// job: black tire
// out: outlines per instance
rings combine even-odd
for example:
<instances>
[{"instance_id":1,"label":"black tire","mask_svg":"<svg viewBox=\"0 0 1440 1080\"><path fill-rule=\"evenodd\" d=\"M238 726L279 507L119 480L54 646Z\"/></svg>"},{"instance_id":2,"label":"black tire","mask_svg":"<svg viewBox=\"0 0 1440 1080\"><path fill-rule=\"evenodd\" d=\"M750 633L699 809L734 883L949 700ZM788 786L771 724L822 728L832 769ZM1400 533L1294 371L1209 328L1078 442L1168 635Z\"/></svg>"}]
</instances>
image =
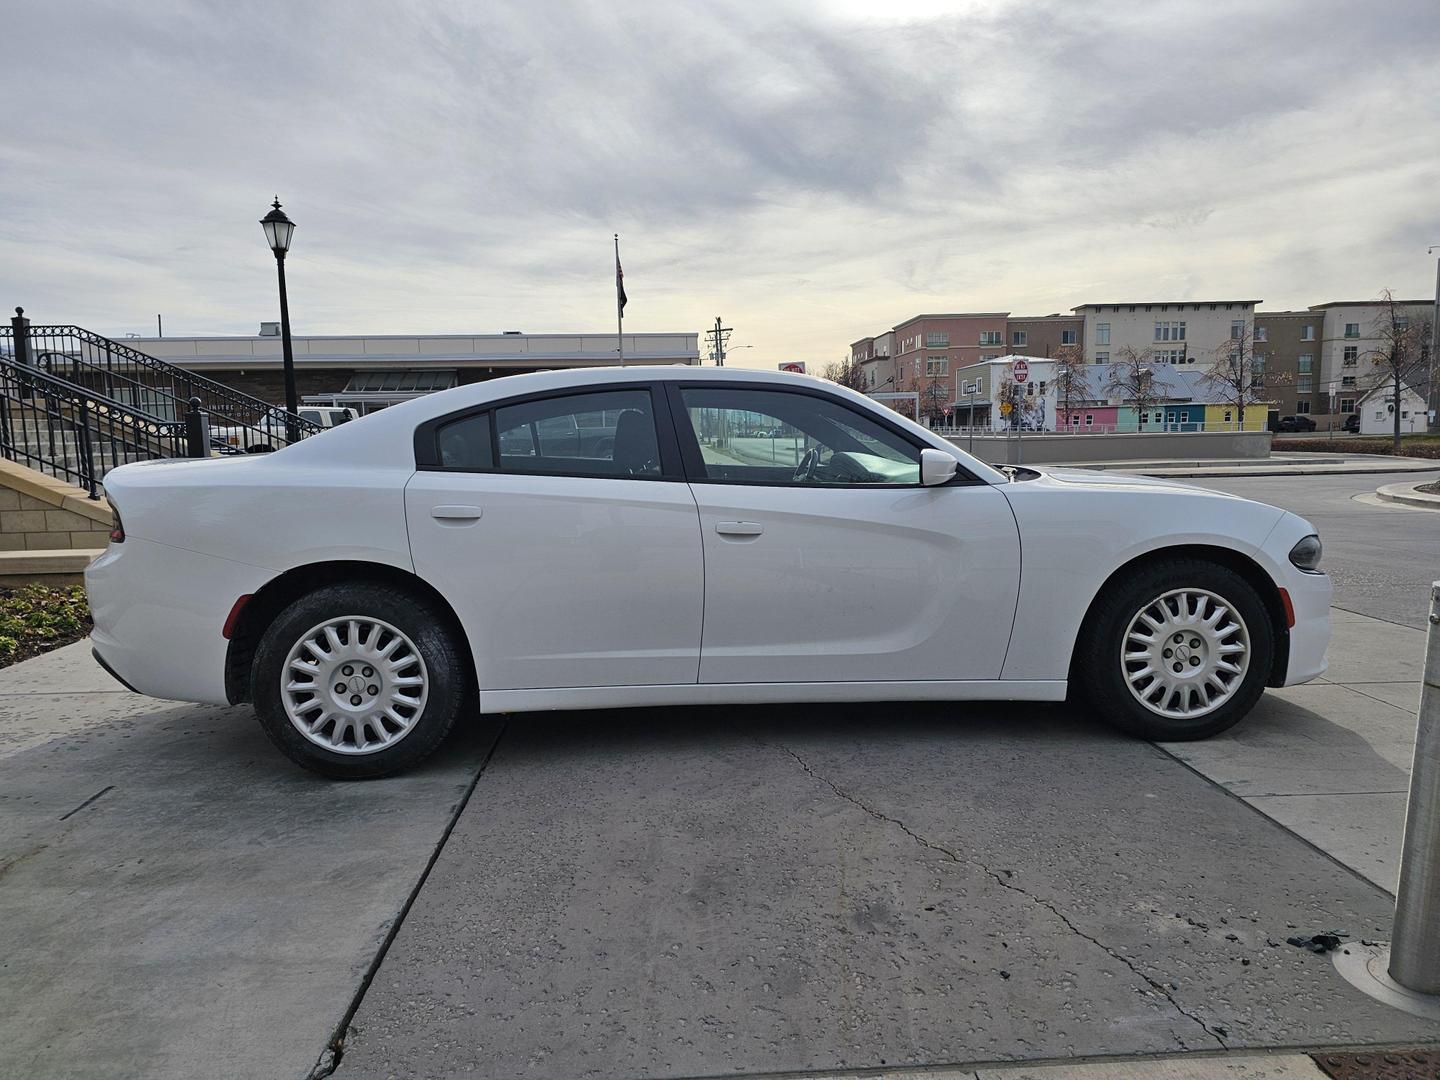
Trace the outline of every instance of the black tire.
<instances>
[{"instance_id":1,"label":"black tire","mask_svg":"<svg viewBox=\"0 0 1440 1080\"><path fill-rule=\"evenodd\" d=\"M1177 557L1146 566L1098 598L1081 632L1072 678L1092 708L1108 723L1137 737L1157 741L1185 741L1207 738L1233 726L1251 710L1266 686L1274 653L1274 632L1270 617L1258 593L1242 576L1223 566L1199 558ZM1175 589L1202 589L1215 595L1240 616L1249 639L1249 665L1228 698L1210 712L1182 719L1163 715L1146 707L1129 689L1120 653L1131 621L1156 599Z\"/></svg>"},{"instance_id":2,"label":"black tire","mask_svg":"<svg viewBox=\"0 0 1440 1080\"><path fill-rule=\"evenodd\" d=\"M447 618L428 602L396 586L369 582L326 585L296 600L280 612L259 641L251 671L251 699L262 728L279 749L296 764L328 778L349 780L385 777L415 767L440 745L455 723L469 690L468 669ZM301 733L288 716L282 697L281 677L291 651L308 631L330 620L353 616L383 621L408 638L423 661L426 689L423 707L408 715L409 729L391 745L366 753L342 753L321 747Z\"/></svg>"}]
</instances>

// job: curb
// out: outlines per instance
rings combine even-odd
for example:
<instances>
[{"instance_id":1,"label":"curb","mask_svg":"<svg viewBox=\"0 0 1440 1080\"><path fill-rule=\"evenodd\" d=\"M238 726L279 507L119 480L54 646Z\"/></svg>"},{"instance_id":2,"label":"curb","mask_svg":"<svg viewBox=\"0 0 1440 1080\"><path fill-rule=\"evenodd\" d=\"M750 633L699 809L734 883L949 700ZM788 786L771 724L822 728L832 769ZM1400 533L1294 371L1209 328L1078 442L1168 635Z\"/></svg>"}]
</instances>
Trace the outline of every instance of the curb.
<instances>
[{"instance_id":1,"label":"curb","mask_svg":"<svg viewBox=\"0 0 1440 1080\"><path fill-rule=\"evenodd\" d=\"M1376 494L1381 500L1411 506L1440 511L1440 495L1418 492L1419 483L1397 483L1382 486L1376 490Z\"/></svg>"}]
</instances>

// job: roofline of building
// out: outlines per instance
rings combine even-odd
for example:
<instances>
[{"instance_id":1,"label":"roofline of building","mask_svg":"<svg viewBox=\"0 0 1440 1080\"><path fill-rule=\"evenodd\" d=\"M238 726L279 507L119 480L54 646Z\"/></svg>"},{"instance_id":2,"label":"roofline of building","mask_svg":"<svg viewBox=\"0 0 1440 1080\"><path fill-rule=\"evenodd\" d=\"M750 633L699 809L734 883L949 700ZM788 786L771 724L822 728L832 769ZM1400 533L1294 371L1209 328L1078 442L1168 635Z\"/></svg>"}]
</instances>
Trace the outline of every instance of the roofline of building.
<instances>
[{"instance_id":1,"label":"roofline of building","mask_svg":"<svg viewBox=\"0 0 1440 1080\"><path fill-rule=\"evenodd\" d=\"M533 333L460 333L434 334L420 333L386 334L355 333L349 334L292 334L292 340L318 341L367 339L372 340L408 340L415 339L438 340L489 339L506 341L518 338L576 337L613 338L617 335L613 331L565 331ZM218 341L280 341L280 335L186 335L181 334L162 337L148 336L125 337L114 339L123 343L135 342ZM699 331L645 332L626 332L622 335L629 338L699 337Z\"/></svg>"},{"instance_id":2,"label":"roofline of building","mask_svg":"<svg viewBox=\"0 0 1440 1080\"><path fill-rule=\"evenodd\" d=\"M901 322L890 328L890 332L896 331L915 322L926 319L990 318L1009 318L1009 312L969 312L967 313L922 313Z\"/></svg>"},{"instance_id":3,"label":"roofline of building","mask_svg":"<svg viewBox=\"0 0 1440 1080\"><path fill-rule=\"evenodd\" d=\"M1346 306L1382 306L1388 303L1393 303L1399 306L1434 306L1434 298L1415 300L1405 300L1395 299L1388 301L1381 298L1372 298L1364 300L1342 301L1333 301L1309 306L1311 311Z\"/></svg>"},{"instance_id":4,"label":"roofline of building","mask_svg":"<svg viewBox=\"0 0 1440 1080\"><path fill-rule=\"evenodd\" d=\"M1054 313L1041 316L1021 316L1013 315L1006 316L1013 321L1042 321L1054 319L1059 319L1072 320L1079 317L1073 314Z\"/></svg>"},{"instance_id":5,"label":"roofline of building","mask_svg":"<svg viewBox=\"0 0 1440 1080\"><path fill-rule=\"evenodd\" d=\"M1258 305L1264 301L1257 299L1242 299L1194 300L1173 300L1127 301L1119 302L1109 301L1101 303L1088 303L1072 307L1071 312L1077 312L1087 308L1158 306L1202 305L1217 304L1245 304Z\"/></svg>"}]
</instances>

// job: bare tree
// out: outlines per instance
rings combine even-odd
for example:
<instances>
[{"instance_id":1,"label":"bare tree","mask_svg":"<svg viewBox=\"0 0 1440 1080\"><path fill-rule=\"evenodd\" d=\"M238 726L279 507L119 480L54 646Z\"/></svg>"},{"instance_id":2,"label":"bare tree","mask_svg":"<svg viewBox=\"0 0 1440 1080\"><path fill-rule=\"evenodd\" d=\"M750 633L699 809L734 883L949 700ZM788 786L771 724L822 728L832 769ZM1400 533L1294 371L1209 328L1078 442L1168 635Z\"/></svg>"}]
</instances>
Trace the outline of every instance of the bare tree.
<instances>
[{"instance_id":1,"label":"bare tree","mask_svg":"<svg viewBox=\"0 0 1440 1080\"><path fill-rule=\"evenodd\" d=\"M1266 372L1266 356L1255 352L1256 343L1251 323L1240 323L1229 339L1215 349L1210 365L1201 374L1201 381L1213 390L1224 404L1231 406L1236 411L1240 430L1245 430L1245 407L1270 401L1267 392L1270 387L1289 381L1289 374Z\"/></svg>"},{"instance_id":2,"label":"bare tree","mask_svg":"<svg viewBox=\"0 0 1440 1080\"><path fill-rule=\"evenodd\" d=\"M1393 427L1392 446L1394 453L1398 455L1401 447L1401 407L1403 389L1408 388L1427 397L1431 360L1431 318L1395 300L1391 290L1385 288L1380 297L1381 311L1372 324L1372 333L1379 343L1366 355L1373 366L1367 383L1372 388L1389 387L1392 395L1391 406Z\"/></svg>"},{"instance_id":3,"label":"bare tree","mask_svg":"<svg viewBox=\"0 0 1440 1080\"><path fill-rule=\"evenodd\" d=\"M1006 427L1011 430L1024 430L1024 419L1035 409L1035 400L1029 396L1027 384L1016 381L1013 377L1006 375L995 390L1001 412L1005 419Z\"/></svg>"},{"instance_id":4,"label":"bare tree","mask_svg":"<svg viewBox=\"0 0 1440 1080\"><path fill-rule=\"evenodd\" d=\"M828 364L822 371L822 377L843 386L863 393L869 389L867 376L862 365L848 356L844 360Z\"/></svg>"},{"instance_id":5,"label":"bare tree","mask_svg":"<svg viewBox=\"0 0 1440 1080\"><path fill-rule=\"evenodd\" d=\"M1082 403L1091 396L1092 392L1089 382L1090 373L1079 345L1063 345L1055 353L1052 383L1065 418L1063 429L1070 430L1071 400Z\"/></svg>"},{"instance_id":6,"label":"bare tree","mask_svg":"<svg viewBox=\"0 0 1440 1080\"><path fill-rule=\"evenodd\" d=\"M1153 374L1154 363L1152 351L1148 349L1139 350L1127 345L1117 350L1116 359L1111 362L1105 387L1107 394L1134 408L1138 416L1163 400L1156 386Z\"/></svg>"}]
</instances>

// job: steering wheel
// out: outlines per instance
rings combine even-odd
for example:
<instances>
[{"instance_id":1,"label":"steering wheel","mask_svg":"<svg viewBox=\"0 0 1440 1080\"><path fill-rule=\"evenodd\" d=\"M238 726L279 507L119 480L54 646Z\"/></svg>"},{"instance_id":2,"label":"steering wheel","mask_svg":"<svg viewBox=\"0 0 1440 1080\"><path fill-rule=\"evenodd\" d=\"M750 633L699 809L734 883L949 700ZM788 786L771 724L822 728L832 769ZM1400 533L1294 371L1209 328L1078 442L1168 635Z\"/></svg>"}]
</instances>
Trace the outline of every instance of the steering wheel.
<instances>
[{"instance_id":1,"label":"steering wheel","mask_svg":"<svg viewBox=\"0 0 1440 1080\"><path fill-rule=\"evenodd\" d=\"M820 454L818 448L812 447L803 455L792 476L792 482L799 483L807 482L813 477L820 458Z\"/></svg>"}]
</instances>

